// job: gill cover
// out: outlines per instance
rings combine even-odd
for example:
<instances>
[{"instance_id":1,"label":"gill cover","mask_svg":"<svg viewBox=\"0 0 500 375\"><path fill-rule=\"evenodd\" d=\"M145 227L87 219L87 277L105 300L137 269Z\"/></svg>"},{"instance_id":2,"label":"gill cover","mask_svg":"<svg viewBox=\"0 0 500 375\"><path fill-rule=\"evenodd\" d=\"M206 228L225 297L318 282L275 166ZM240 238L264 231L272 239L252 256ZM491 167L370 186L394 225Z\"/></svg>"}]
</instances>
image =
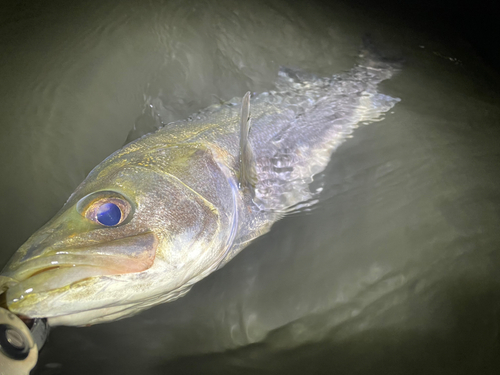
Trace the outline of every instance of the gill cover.
<instances>
[{"instance_id":1,"label":"gill cover","mask_svg":"<svg viewBox=\"0 0 500 375\"><path fill-rule=\"evenodd\" d=\"M235 215L232 188L209 148L201 144L166 145L157 135L143 138L116 152L93 170L56 216L37 232L18 250L2 273L9 282L5 296L7 306L14 313L31 317L47 317L51 324L81 325L113 320L130 315L155 304L177 298L185 293L193 283L204 277L217 267L226 251Z\"/></svg>"}]
</instances>

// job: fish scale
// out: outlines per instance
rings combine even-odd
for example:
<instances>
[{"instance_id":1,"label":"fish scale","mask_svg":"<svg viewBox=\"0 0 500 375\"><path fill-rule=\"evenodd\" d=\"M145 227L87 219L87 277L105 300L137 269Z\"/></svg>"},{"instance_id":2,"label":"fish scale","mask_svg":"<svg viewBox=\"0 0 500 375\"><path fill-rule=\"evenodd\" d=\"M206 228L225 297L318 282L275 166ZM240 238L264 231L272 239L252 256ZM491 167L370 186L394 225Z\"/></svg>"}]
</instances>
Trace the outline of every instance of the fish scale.
<instances>
[{"instance_id":1,"label":"fish scale","mask_svg":"<svg viewBox=\"0 0 500 375\"><path fill-rule=\"evenodd\" d=\"M331 78L320 78L302 71L285 68L280 71L277 86L279 91L266 92L254 97L251 102L252 126L249 139L256 156L257 181L255 202L262 211L285 211L289 208L314 196L308 189L313 176L325 168L333 151L349 136L359 123L377 121L400 100L378 93L376 87L382 81L391 77L396 69L389 64L379 63L377 67L370 67L368 63L357 67L346 73L337 75ZM216 105L200 112L189 119L171 123L162 129L160 133L176 134L178 129L184 127L187 122L192 129L206 129L187 139L193 142L210 142L227 151L230 155L226 161L234 171L238 169L239 136L238 129L241 98L234 98L226 105ZM216 123L213 128L208 125Z\"/></svg>"},{"instance_id":2,"label":"fish scale","mask_svg":"<svg viewBox=\"0 0 500 375\"><path fill-rule=\"evenodd\" d=\"M192 285L227 263L254 239L269 231L272 225L286 214L314 203L315 194L308 188L314 176L325 168L333 152L360 124L379 120L400 100L377 92L379 82L391 77L396 70L391 64L365 60L348 72L326 78L287 68L279 72L275 90L214 105L191 116L185 120L173 122L126 145L95 167L70 197L59 213L35 234L17 251L0 276L0 292L5 292L6 304L13 313L34 318L47 318L51 325L86 325L121 319L162 302L172 301L184 295ZM102 223L94 213L109 209L120 210L120 222ZM159 100L151 100L155 117L161 120L165 110Z\"/></svg>"}]
</instances>

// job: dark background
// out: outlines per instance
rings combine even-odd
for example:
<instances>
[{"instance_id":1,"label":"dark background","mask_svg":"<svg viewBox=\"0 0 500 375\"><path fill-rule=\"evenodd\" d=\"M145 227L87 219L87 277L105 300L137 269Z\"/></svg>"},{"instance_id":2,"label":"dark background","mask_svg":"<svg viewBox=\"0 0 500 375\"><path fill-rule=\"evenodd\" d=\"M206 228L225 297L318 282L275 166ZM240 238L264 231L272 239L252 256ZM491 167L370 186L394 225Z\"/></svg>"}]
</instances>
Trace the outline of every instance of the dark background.
<instances>
[{"instance_id":1,"label":"dark background","mask_svg":"<svg viewBox=\"0 0 500 375\"><path fill-rule=\"evenodd\" d=\"M413 28L433 34L440 38L447 38L449 43L454 44L466 42L470 44L485 63L498 71L500 67L500 60L499 45L500 29L498 18L500 11L500 2L493 0L463 1L445 0L400 0L352 0L343 2L353 6L364 12L371 12L383 15L395 22L405 23ZM324 4L333 3L332 1L323 1Z\"/></svg>"}]
</instances>

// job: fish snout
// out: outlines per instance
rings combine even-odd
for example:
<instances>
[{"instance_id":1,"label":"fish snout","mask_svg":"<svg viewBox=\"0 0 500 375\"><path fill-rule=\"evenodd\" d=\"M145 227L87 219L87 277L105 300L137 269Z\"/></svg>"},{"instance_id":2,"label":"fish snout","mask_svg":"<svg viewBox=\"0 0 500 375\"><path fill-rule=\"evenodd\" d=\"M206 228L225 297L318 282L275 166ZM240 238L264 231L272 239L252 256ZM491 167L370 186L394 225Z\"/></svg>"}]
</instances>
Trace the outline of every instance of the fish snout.
<instances>
[{"instance_id":1,"label":"fish snout","mask_svg":"<svg viewBox=\"0 0 500 375\"><path fill-rule=\"evenodd\" d=\"M69 288L75 283L83 280L100 276L125 274L142 272L150 268L154 263L158 241L157 236L152 232L146 232L140 234L99 243L93 243L83 246L71 248L55 248L35 249L14 260L5 267L0 276L0 294L5 293L6 304L11 311L18 311L22 313L22 309L15 308L35 295L48 292L56 289Z\"/></svg>"},{"instance_id":2,"label":"fish snout","mask_svg":"<svg viewBox=\"0 0 500 375\"><path fill-rule=\"evenodd\" d=\"M23 281L36 275L56 268L73 267L89 267L106 269L111 274L141 272L151 267L155 258L158 241L156 236L152 231L99 243L92 243L75 247L65 248L59 247L35 248L32 244L20 259L15 259L8 264L2 272L2 275L18 281Z\"/></svg>"}]
</instances>

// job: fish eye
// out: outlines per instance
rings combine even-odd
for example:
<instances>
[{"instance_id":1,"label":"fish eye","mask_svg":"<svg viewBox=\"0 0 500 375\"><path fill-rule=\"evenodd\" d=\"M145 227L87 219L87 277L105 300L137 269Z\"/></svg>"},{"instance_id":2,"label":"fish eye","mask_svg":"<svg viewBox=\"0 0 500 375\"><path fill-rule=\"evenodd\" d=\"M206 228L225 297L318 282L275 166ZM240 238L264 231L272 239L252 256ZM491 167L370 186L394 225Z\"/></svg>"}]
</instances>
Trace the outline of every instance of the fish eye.
<instances>
[{"instance_id":1,"label":"fish eye","mask_svg":"<svg viewBox=\"0 0 500 375\"><path fill-rule=\"evenodd\" d=\"M116 225L120 222L122 214L120 208L116 204L108 202L103 204L97 208L97 215L96 215L98 222L106 226L112 226Z\"/></svg>"},{"instance_id":2,"label":"fish eye","mask_svg":"<svg viewBox=\"0 0 500 375\"><path fill-rule=\"evenodd\" d=\"M114 227L124 222L131 213L131 204L126 200L116 195L118 194L110 194L107 192L100 192L89 195L80 201L77 206L78 211L86 218L100 225L107 227Z\"/></svg>"}]
</instances>

